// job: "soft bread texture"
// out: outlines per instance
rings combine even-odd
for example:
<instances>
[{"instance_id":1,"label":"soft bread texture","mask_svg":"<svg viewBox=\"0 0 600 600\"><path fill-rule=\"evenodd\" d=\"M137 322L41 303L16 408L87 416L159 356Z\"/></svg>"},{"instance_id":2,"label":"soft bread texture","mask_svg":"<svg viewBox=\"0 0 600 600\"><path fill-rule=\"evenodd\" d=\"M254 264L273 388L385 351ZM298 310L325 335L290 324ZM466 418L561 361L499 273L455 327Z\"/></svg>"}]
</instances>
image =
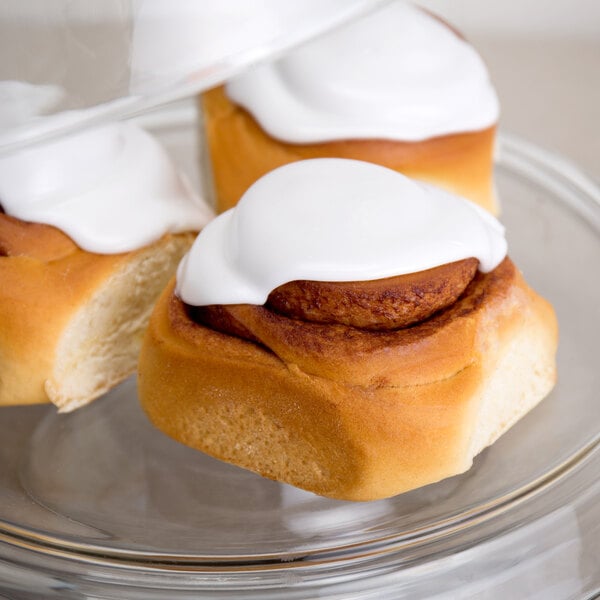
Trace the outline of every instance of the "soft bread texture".
<instances>
[{"instance_id":1,"label":"soft bread texture","mask_svg":"<svg viewBox=\"0 0 600 600\"><path fill-rule=\"evenodd\" d=\"M157 302L140 354L139 393L143 407L154 424L175 439L218 458L321 495L344 500L370 500L391 496L468 470L475 455L490 444L549 393L555 382L556 320L552 307L531 289L508 258L489 275L478 274L457 303L420 324L390 332L372 332L341 325L326 325L295 320L258 306L228 307L228 314L255 337L257 344L195 323L188 308L175 296L173 281Z\"/></svg>"},{"instance_id":2,"label":"soft bread texture","mask_svg":"<svg viewBox=\"0 0 600 600\"><path fill-rule=\"evenodd\" d=\"M498 210L493 183L493 155L496 126L479 131L448 135L417 142L407 142L387 140L349 140L312 144L290 144L273 138L266 133L249 113L229 100L223 87L218 87L203 94L200 99L208 150L203 167L206 181L212 181L215 206L220 213L234 206L251 184L276 167L303 159L333 157L362 160L386 166L412 178L428 182L473 201L497 215Z\"/></svg>"},{"instance_id":3,"label":"soft bread texture","mask_svg":"<svg viewBox=\"0 0 600 600\"><path fill-rule=\"evenodd\" d=\"M167 235L154 244L133 252L114 255L97 255L82 250L67 236L51 226L27 223L0 213L0 279L2 283L0 294L0 405L32 404L53 401L64 413L80 407L102 394L135 371L142 337L154 303L176 268L181 257L193 242L194 234Z\"/></svg>"}]
</instances>

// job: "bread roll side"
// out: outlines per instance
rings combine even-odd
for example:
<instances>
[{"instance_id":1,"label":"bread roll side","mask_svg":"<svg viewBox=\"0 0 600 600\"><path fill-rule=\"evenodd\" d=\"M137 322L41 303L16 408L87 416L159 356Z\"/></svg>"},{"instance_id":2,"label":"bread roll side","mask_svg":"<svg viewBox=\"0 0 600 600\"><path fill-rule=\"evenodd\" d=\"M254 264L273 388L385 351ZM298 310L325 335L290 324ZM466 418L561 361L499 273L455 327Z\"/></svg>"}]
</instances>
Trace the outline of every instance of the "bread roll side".
<instances>
[{"instance_id":1,"label":"bread roll side","mask_svg":"<svg viewBox=\"0 0 600 600\"><path fill-rule=\"evenodd\" d=\"M234 206L252 183L275 168L295 161L313 158L335 157L361 160L382 165L400 172L409 177L429 182L475 202L496 215L498 211L493 184L493 155L496 126L479 131L448 135L417 142L406 142L390 140L348 140L311 144L291 144L273 138L266 133L249 113L231 102L227 97L222 86L202 94L200 103L204 126L203 134L206 138L206 147L210 155L203 158L211 165L216 209L222 212Z\"/></svg>"}]
</instances>

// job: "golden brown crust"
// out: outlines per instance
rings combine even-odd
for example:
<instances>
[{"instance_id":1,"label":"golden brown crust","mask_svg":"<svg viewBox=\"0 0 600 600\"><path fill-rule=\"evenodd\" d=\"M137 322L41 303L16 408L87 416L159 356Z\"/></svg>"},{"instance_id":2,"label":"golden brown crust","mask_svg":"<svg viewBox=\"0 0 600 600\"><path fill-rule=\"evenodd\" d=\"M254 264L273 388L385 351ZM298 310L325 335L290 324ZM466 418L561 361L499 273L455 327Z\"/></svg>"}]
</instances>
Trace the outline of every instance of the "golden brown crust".
<instances>
[{"instance_id":1,"label":"golden brown crust","mask_svg":"<svg viewBox=\"0 0 600 600\"><path fill-rule=\"evenodd\" d=\"M221 86L202 95L201 101L213 179L217 210L221 212L235 205L248 187L258 179L275 168L294 161L313 158L334 157L362 160L386 166L413 178L433 183L474 201L493 213L497 213L492 180L495 126L479 131L449 135L418 142L405 142L385 140L347 140L315 144L289 144L272 138L263 130L249 113L229 100Z\"/></svg>"},{"instance_id":2,"label":"golden brown crust","mask_svg":"<svg viewBox=\"0 0 600 600\"><path fill-rule=\"evenodd\" d=\"M286 316L301 320L322 323L338 323L365 329L380 330L398 329L422 321L438 311L454 303L463 292L475 275L479 260L471 258L414 273L377 280L354 282L334 282L294 281L278 287L268 296L267 307Z\"/></svg>"},{"instance_id":3,"label":"golden brown crust","mask_svg":"<svg viewBox=\"0 0 600 600\"><path fill-rule=\"evenodd\" d=\"M556 325L551 307L529 288L508 258L490 274L477 276L460 299L451 307L423 323L393 332L370 332L346 326L299 322L261 307L237 306L227 314L256 338L258 344L216 331L192 321L185 305L173 293L173 282L164 292L155 309L140 355L139 388L141 403L152 421L170 436L214 456L271 477L333 498L365 500L389 496L467 470L475 453L511 424L502 416L490 426L494 433L473 434L482 405L496 402L486 396L506 375L496 370L503 360L511 360L512 348L531 342L522 358L518 356L506 385L527 376L535 385L519 383L505 392L514 414L522 415L546 394L554 381L553 355L556 345ZM533 390L524 406L514 411L516 399Z\"/></svg>"}]
</instances>

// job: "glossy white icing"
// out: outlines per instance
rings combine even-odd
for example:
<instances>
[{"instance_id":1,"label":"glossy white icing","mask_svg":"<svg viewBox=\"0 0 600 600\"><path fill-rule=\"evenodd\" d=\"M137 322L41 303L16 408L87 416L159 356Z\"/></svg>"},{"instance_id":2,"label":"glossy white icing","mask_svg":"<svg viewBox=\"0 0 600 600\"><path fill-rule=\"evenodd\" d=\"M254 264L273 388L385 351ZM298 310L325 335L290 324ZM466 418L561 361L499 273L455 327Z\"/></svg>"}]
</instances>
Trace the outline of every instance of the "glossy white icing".
<instances>
[{"instance_id":1,"label":"glossy white icing","mask_svg":"<svg viewBox=\"0 0 600 600\"><path fill-rule=\"evenodd\" d=\"M274 170L256 182L244 195L236 207L220 215L202 231L178 268L177 292L184 302L193 305L248 303L262 305L271 291L280 285L293 280L336 281L371 280L420 271L470 257L479 258L481 271L487 272L495 268L506 255L507 246L502 225L497 220L475 204L429 185L414 181L392 170L366 162L342 159L315 159L293 163Z\"/></svg>"},{"instance_id":2,"label":"glossy white icing","mask_svg":"<svg viewBox=\"0 0 600 600\"><path fill-rule=\"evenodd\" d=\"M22 220L53 225L66 233L82 248L91 252L110 254L134 250L157 240L164 234L200 230L212 216L211 210L191 189L185 178L178 172L162 147L149 133L131 123L119 123L100 127L0 157L0 201L6 213Z\"/></svg>"},{"instance_id":3,"label":"glossy white icing","mask_svg":"<svg viewBox=\"0 0 600 600\"><path fill-rule=\"evenodd\" d=\"M484 64L473 48L439 20L412 5L395 1L361 19L301 47L272 63L261 65L232 79L226 86L227 93L233 101L247 109L272 137L294 143L322 142L341 139L387 139L415 141L458 132L480 130L496 123L499 111L497 97Z\"/></svg>"}]
</instances>

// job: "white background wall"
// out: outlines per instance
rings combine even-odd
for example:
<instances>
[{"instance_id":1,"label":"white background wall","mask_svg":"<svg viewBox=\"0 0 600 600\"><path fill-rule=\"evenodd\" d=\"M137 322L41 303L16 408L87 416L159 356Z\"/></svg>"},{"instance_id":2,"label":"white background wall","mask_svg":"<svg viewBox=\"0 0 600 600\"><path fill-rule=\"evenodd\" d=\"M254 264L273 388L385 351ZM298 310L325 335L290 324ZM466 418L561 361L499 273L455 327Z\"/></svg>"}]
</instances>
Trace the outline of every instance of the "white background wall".
<instances>
[{"instance_id":1,"label":"white background wall","mask_svg":"<svg viewBox=\"0 0 600 600\"><path fill-rule=\"evenodd\" d=\"M430 8L436 12L445 16L452 22L459 23L464 30L479 35L533 37L578 37L593 38L600 41L600 0L417 0L417 3Z\"/></svg>"}]
</instances>

